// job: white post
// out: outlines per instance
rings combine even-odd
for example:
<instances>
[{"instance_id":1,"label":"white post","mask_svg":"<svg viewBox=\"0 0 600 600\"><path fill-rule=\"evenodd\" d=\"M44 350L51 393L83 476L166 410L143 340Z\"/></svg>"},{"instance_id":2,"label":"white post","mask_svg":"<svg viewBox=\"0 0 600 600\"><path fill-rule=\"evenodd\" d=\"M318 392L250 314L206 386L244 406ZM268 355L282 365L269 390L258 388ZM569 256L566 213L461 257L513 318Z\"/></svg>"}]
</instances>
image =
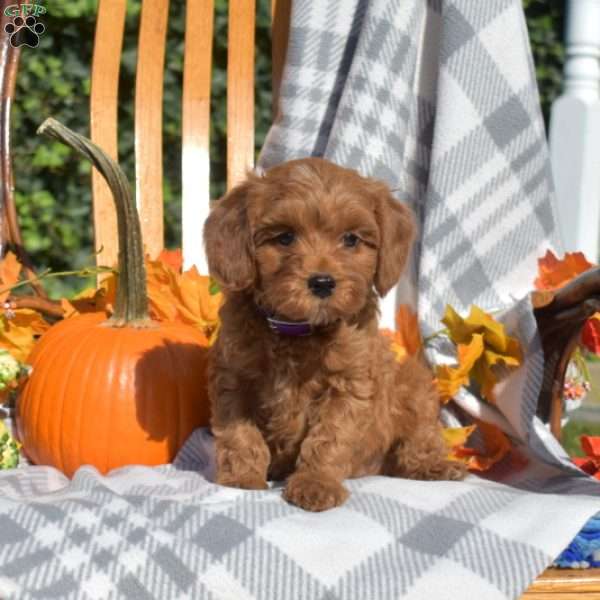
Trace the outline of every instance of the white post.
<instances>
[{"instance_id":1,"label":"white post","mask_svg":"<svg viewBox=\"0 0 600 600\"><path fill-rule=\"evenodd\" d=\"M566 50L564 92L552 105L550 128L550 144L552 165L556 190L559 225L566 251L582 251L591 262L598 261L598 253L600 218L600 98L599 94L600 70L600 0L567 0L567 14L565 38Z\"/></svg>"}]
</instances>

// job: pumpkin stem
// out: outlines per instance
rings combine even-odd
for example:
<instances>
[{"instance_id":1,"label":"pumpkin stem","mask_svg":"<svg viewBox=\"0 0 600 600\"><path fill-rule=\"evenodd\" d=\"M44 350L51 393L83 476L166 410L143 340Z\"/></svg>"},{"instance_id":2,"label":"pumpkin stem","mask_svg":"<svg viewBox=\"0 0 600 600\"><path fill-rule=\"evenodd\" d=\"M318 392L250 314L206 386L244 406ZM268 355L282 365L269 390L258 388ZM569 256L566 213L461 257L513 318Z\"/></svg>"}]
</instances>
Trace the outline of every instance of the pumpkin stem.
<instances>
[{"instance_id":1,"label":"pumpkin stem","mask_svg":"<svg viewBox=\"0 0 600 600\"><path fill-rule=\"evenodd\" d=\"M121 327L126 325L143 327L150 324L148 312L148 298L140 222L132 197L130 184L118 163L110 157L100 148L87 138L74 132L53 118L47 118L38 129L38 133L57 140L63 143L91 162L101 174L109 186L116 206L119 248L118 257L118 266L119 276L113 315L106 323L110 326Z\"/></svg>"}]
</instances>

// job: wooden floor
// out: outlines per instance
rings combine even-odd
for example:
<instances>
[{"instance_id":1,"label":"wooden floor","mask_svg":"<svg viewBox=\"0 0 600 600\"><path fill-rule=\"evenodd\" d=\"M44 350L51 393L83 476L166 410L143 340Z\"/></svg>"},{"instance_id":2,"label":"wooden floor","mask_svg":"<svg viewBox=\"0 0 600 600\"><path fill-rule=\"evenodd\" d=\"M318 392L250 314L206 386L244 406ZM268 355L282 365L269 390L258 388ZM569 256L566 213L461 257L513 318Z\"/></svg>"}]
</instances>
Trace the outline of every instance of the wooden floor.
<instances>
[{"instance_id":1,"label":"wooden floor","mask_svg":"<svg viewBox=\"0 0 600 600\"><path fill-rule=\"evenodd\" d=\"M548 569L531 585L521 598L523 600L600 600L600 569L585 569L581 570L567 569Z\"/></svg>"}]
</instances>

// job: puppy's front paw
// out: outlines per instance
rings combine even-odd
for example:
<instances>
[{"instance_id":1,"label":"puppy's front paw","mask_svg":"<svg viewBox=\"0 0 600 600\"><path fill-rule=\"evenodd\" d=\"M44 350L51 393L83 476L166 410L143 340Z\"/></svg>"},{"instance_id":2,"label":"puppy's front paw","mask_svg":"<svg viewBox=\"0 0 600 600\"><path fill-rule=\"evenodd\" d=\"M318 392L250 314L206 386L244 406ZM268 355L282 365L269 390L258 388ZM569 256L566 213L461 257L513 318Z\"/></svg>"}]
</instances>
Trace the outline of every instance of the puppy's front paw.
<instances>
[{"instance_id":1,"label":"puppy's front paw","mask_svg":"<svg viewBox=\"0 0 600 600\"><path fill-rule=\"evenodd\" d=\"M440 479L445 480L462 480L466 476L468 472L468 468L466 464L458 461L450 460L446 460L441 464L441 468Z\"/></svg>"},{"instance_id":2,"label":"puppy's front paw","mask_svg":"<svg viewBox=\"0 0 600 600\"><path fill-rule=\"evenodd\" d=\"M422 465L419 469L411 473L410 477L418 480L443 481L455 481L464 479L468 471L467 465L461 462L447 459L429 464Z\"/></svg>"},{"instance_id":3,"label":"puppy's front paw","mask_svg":"<svg viewBox=\"0 0 600 600\"><path fill-rule=\"evenodd\" d=\"M283 493L285 499L289 502L309 511L322 511L339 506L345 502L349 495L348 490L338 481L332 478L318 474L312 473L295 473L288 480Z\"/></svg>"},{"instance_id":4,"label":"puppy's front paw","mask_svg":"<svg viewBox=\"0 0 600 600\"><path fill-rule=\"evenodd\" d=\"M268 489L268 485L265 479L255 474L248 474L235 476L226 472L225 474L218 474L216 478L216 483L220 485L250 490L261 490Z\"/></svg>"}]
</instances>

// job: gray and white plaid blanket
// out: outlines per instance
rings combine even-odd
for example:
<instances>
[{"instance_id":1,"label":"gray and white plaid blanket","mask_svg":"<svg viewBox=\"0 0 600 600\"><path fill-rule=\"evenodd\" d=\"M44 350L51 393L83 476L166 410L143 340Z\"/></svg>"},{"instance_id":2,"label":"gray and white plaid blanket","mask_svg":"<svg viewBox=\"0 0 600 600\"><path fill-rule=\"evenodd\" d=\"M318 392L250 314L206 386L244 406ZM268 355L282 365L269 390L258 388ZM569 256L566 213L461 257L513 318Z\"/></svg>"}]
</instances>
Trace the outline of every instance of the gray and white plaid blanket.
<instances>
[{"instance_id":1,"label":"gray and white plaid blanket","mask_svg":"<svg viewBox=\"0 0 600 600\"><path fill-rule=\"evenodd\" d=\"M0 597L5 598L150 598L314 600L454 599L467 595L479 600L517 598L600 507L600 486L570 465L562 450L534 415L543 359L528 296L536 269L536 258L557 245L547 153L520 0L341 0L334 2L295 0L279 118L269 134L261 159L264 166L315 153L383 179L414 207L422 227L410 274L383 308L388 322L397 302L413 301L426 334L437 329L446 302L463 312L474 302L485 309L500 309L509 331L520 338L526 354L525 365L497 386L498 408L487 406L466 389L456 399L461 411L489 419L502 427L529 458L528 467L494 471L494 479L471 476L464 482L420 482L372 476L347 482L353 496L343 507L313 515L282 502L278 485L260 493L230 489L211 484L214 468L211 437L204 431L196 431L173 464L159 468L126 467L104 477L88 466L79 470L71 482L49 467L29 467L0 474ZM427 349L432 362L449 360L448 349L441 343Z\"/></svg>"}]
</instances>

